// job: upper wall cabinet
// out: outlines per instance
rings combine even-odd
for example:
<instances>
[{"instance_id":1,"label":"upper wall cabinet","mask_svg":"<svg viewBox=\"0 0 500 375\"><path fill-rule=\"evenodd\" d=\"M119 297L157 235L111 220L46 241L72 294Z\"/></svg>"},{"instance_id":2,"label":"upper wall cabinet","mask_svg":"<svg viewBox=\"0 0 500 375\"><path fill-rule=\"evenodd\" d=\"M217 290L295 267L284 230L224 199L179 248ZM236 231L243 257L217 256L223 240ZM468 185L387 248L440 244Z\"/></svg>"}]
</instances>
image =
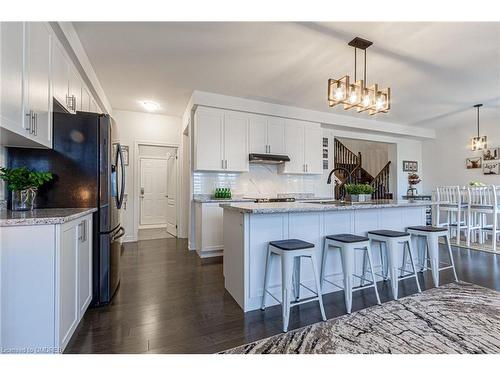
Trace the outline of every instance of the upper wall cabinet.
<instances>
[{"instance_id":1,"label":"upper wall cabinet","mask_svg":"<svg viewBox=\"0 0 500 375\"><path fill-rule=\"evenodd\" d=\"M27 94L26 101L26 114L31 113L31 137L38 142L49 148L52 148L52 110L50 80L50 67L51 33L48 28L48 24L39 22L27 23L28 37L26 41L27 46L27 50L26 68L27 72L26 77Z\"/></svg>"},{"instance_id":2,"label":"upper wall cabinet","mask_svg":"<svg viewBox=\"0 0 500 375\"><path fill-rule=\"evenodd\" d=\"M0 85L0 123L1 127L23 136L27 134L27 130L24 126L23 93L24 81L24 74L23 70L24 62L24 33L25 31L23 22L2 22L0 25Z\"/></svg>"},{"instance_id":3,"label":"upper wall cabinet","mask_svg":"<svg viewBox=\"0 0 500 375\"><path fill-rule=\"evenodd\" d=\"M287 174L322 174L322 134L320 124L296 120L291 120L287 119L285 122L285 149L286 153L290 158L290 162L286 162L280 169L280 173Z\"/></svg>"},{"instance_id":4,"label":"upper wall cabinet","mask_svg":"<svg viewBox=\"0 0 500 375\"><path fill-rule=\"evenodd\" d=\"M284 119L270 116L250 115L249 122L249 147L250 153L271 154L285 154L285 131L284 133L285 123Z\"/></svg>"},{"instance_id":5,"label":"upper wall cabinet","mask_svg":"<svg viewBox=\"0 0 500 375\"><path fill-rule=\"evenodd\" d=\"M198 107L195 114L194 129L194 170L209 171L244 172L249 170L248 163L248 118L246 114L233 111L228 111L214 108Z\"/></svg>"},{"instance_id":6,"label":"upper wall cabinet","mask_svg":"<svg viewBox=\"0 0 500 375\"><path fill-rule=\"evenodd\" d=\"M2 22L0 26L1 40L1 60L0 75L1 79L0 110L0 130L3 145L12 146L35 147L52 147L52 117L50 81L50 65L51 33L46 23L23 23L19 22L11 23Z\"/></svg>"},{"instance_id":7,"label":"upper wall cabinet","mask_svg":"<svg viewBox=\"0 0 500 375\"><path fill-rule=\"evenodd\" d=\"M69 112L74 114L79 108L81 96L81 91L82 85L79 77L75 70L63 51L63 47L58 43L54 43L54 46L52 50L52 63L53 77L52 82L54 99Z\"/></svg>"},{"instance_id":8,"label":"upper wall cabinet","mask_svg":"<svg viewBox=\"0 0 500 375\"><path fill-rule=\"evenodd\" d=\"M78 72L54 34L49 24L45 22L0 22L0 145L16 147L52 148L52 109L53 97L68 113L74 113L78 110L90 112L100 112L95 100L90 93Z\"/></svg>"}]
</instances>

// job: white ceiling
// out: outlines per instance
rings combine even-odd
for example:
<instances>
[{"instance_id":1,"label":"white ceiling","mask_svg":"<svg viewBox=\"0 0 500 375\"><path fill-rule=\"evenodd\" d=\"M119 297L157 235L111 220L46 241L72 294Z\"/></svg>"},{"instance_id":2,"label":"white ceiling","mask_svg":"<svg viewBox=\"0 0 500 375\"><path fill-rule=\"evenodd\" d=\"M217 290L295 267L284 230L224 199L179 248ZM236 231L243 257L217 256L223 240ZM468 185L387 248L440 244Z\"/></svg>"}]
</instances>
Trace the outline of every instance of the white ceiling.
<instances>
[{"instance_id":1,"label":"white ceiling","mask_svg":"<svg viewBox=\"0 0 500 375\"><path fill-rule=\"evenodd\" d=\"M316 110L345 114L367 118L368 114L359 114L339 108L329 108L326 103L326 83L328 78L338 78L345 74L353 74L354 50L346 44L356 35L375 42L368 50L367 82L391 87L393 96L392 109L389 114L377 115L378 119L401 124L438 128L454 125L461 122L475 122L475 114L471 106L478 102L484 103L481 120L500 122L500 23L277 23L206 23L164 22L157 23L75 22L74 26L102 85L114 109L142 111L140 100L154 100L161 105L161 113L181 116L193 89L262 100Z\"/></svg>"}]
</instances>

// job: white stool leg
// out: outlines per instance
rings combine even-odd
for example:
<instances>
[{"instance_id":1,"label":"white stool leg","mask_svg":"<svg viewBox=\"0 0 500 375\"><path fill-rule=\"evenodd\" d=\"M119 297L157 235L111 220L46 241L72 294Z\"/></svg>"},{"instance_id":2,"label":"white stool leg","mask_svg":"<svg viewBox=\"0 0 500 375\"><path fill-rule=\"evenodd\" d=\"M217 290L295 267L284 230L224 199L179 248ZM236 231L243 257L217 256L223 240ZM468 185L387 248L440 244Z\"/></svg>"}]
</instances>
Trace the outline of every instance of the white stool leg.
<instances>
[{"instance_id":1,"label":"white stool leg","mask_svg":"<svg viewBox=\"0 0 500 375\"><path fill-rule=\"evenodd\" d=\"M446 234L445 239L447 246L451 264L453 268L452 268L454 276L455 281L458 281L458 278L456 272L452 251L449 238Z\"/></svg>"},{"instance_id":2,"label":"white stool leg","mask_svg":"<svg viewBox=\"0 0 500 375\"><path fill-rule=\"evenodd\" d=\"M367 257L366 252L363 252L363 256L362 273L362 280L361 278L360 286L364 286L365 285L365 281L367 268Z\"/></svg>"},{"instance_id":3,"label":"white stool leg","mask_svg":"<svg viewBox=\"0 0 500 375\"><path fill-rule=\"evenodd\" d=\"M431 270L434 286L437 287L439 286L439 250L438 237L435 235L431 234L427 236L427 248L430 260Z\"/></svg>"},{"instance_id":4,"label":"white stool leg","mask_svg":"<svg viewBox=\"0 0 500 375\"><path fill-rule=\"evenodd\" d=\"M493 215L492 230L493 228L492 237L492 247L494 252L496 252L497 240L497 232L498 220L497 213L494 213Z\"/></svg>"},{"instance_id":5,"label":"white stool leg","mask_svg":"<svg viewBox=\"0 0 500 375\"><path fill-rule=\"evenodd\" d=\"M347 313L351 314L352 306L352 282L354 267L354 256L352 249L348 246L342 246L341 249L341 259L343 271L344 283L344 291L346 307Z\"/></svg>"},{"instance_id":6,"label":"white stool leg","mask_svg":"<svg viewBox=\"0 0 500 375\"><path fill-rule=\"evenodd\" d=\"M268 246L268 251L267 255L265 272L264 287L262 300L261 309L265 311L266 303L267 291L272 267L272 263L273 255L271 251L270 246Z\"/></svg>"},{"instance_id":7,"label":"white stool leg","mask_svg":"<svg viewBox=\"0 0 500 375\"><path fill-rule=\"evenodd\" d=\"M419 268L419 272L423 272L424 271L425 259L425 246L422 246L422 236L418 236L412 234L411 237L413 248L417 250L417 256Z\"/></svg>"},{"instance_id":8,"label":"white stool leg","mask_svg":"<svg viewBox=\"0 0 500 375\"><path fill-rule=\"evenodd\" d=\"M400 275L402 278L405 274L406 266L407 262L407 258L406 251L403 251L402 260L402 265ZM405 249L405 246L404 247Z\"/></svg>"},{"instance_id":9,"label":"white stool leg","mask_svg":"<svg viewBox=\"0 0 500 375\"><path fill-rule=\"evenodd\" d=\"M381 268L381 272L383 276L383 280L386 281L387 279L388 270L387 259L386 254L384 254L383 247L383 243L380 241L378 241L380 253Z\"/></svg>"},{"instance_id":10,"label":"white stool leg","mask_svg":"<svg viewBox=\"0 0 500 375\"><path fill-rule=\"evenodd\" d=\"M421 292L421 289L418 278L417 273L414 255L413 254L413 250L411 240L409 240L405 243L406 245L407 243L410 260L412 267L413 272L417 285L418 292Z\"/></svg>"},{"instance_id":11,"label":"white stool leg","mask_svg":"<svg viewBox=\"0 0 500 375\"><path fill-rule=\"evenodd\" d=\"M294 260L293 278L293 282L294 296L297 302L300 298L300 281L301 261L301 257L295 257Z\"/></svg>"},{"instance_id":12,"label":"white stool leg","mask_svg":"<svg viewBox=\"0 0 500 375\"><path fill-rule=\"evenodd\" d=\"M374 287L377 300L377 302L380 306L381 303L377 287L375 274L373 268L373 263L371 251L371 246L367 246L366 249L369 266L370 271L373 282L373 287Z\"/></svg>"},{"instance_id":13,"label":"white stool leg","mask_svg":"<svg viewBox=\"0 0 500 375\"><path fill-rule=\"evenodd\" d=\"M283 331L287 332L288 328L290 313L290 302L292 294L292 283L293 271L294 257L285 253L281 256L282 268L282 305L283 327Z\"/></svg>"},{"instance_id":14,"label":"white stool leg","mask_svg":"<svg viewBox=\"0 0 500 375\"><path fill-rule=\"evenodd\" d=\"M321 290L320 282L318 277L317 262L315 255L313 254L310 259L311 259L313 272L315 281L316 289L318 297L318 301L323 321L326 321L326 315L324 309Z\"/></svg>"},{"instance_id":15,"label":"white stool leg","mask_svg":"<svg viewBox=\"0 0 500 375\"><path fill-rule=\"evenodd\" d=\"M396 240L389 239L385 242L386 244L388 259L389 276L390 278L393 297L396 301L398 298L398 287L399 279L398 266L399 262L398 255L398 244Z\"/></svg>"},{"instance_id":16,"label":"white stool leg","mask_svg":"<svg viewBox=\"0 0 500 375\"><path fill-rule=\"evenodd\" d=\"M329 245L328 247L326 236L323 243L322 261L321 266L320 277L320 281L321 291L323 291L324 284L325 270L326 263L328 251L329 251Z\"/></svg>"}]
</instances>

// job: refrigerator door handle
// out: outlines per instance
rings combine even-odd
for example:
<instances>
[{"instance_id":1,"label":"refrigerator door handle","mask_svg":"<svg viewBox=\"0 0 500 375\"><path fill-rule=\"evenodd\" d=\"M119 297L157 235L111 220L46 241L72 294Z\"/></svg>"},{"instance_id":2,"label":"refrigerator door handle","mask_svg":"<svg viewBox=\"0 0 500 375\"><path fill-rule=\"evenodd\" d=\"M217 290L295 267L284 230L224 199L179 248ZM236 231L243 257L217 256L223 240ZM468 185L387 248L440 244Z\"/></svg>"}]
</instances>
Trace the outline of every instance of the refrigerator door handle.
<instances>
[{"instance_id":1,"label":"refrigerator door handle","mask_svg":"<svg viewBox=\"0 0 500 375\"><path fill-rule=\"evenodd\" d=\"M112 241L114 241L124 236L125 232L125 229L122 227L120 227L117 233L113 236Z\"/></svg>"},{"instance_id":2,"label":"refrigerator door handle","mask_svg":"<svg viewBox=\"0 0 500 375\"><path fill-rule=\"evenodd\" d=\"M116 188L118 191L118 185L120 182L120 192L116 191L116 205L119 210L122 206L124 198L125 180L125 168L121 146L120 144L117 144L116 153L116 167L114 168L118 168L118 159L120 163L121 177L121 181L118 181L118 173L115 174L116 180Z\"/></svg>"}]
</instances>

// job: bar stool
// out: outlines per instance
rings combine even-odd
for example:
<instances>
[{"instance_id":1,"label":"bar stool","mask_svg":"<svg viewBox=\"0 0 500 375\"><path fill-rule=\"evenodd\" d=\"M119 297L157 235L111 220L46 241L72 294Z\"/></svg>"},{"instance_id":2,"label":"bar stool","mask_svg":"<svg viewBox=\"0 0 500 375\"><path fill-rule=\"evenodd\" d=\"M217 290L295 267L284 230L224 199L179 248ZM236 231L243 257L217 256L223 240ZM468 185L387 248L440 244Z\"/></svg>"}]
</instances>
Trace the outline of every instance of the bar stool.
<instances>
[{"instance_id":1,"label":"bar stool","mask_svg":"<svg viewBox=\"0 0 500 375\"><path fill-rule=\"evenodd\" d=\"M419 253L419 260L421 271L429 269L427 265L430 260L430 268L435 288L439 286L439 272L446 269L453 269L455 281L458 281L451 249L449 234L446 228L430 226L413 226L407 228L407 232L413 237L415 243L418 245L418 238L425 238L425 242L426 244L424 253L420 256L421 247L418 247ZM448 248L448 252L450 260L450 264L439 261L439 237L444 237ZM444 267L440 267L441 263L445 265Z\"/></svg>"},{"instance_id":2,"label":"bar stool","mask_svg":"<svg viewBox=\"0 0 500 375\"><path fill-rule=\"evenodd\" d=\"M321 271L321 287L323 287L325 281L339 288L344 290L346 309L350 315L352 307L352 295L354 291L360 290L373 287L374 288L378 304L381 304L376 284L375 275L373 271L373 264L371 254L371 248L369 239L367 237L350 234L340 234L336 235L325 236ZM325 269L328 253L331 247L340 250L344 284L343 287L336 284L330 281L325 278ZM354 273L354 268L355 250L362 250L367 258L372 280L365 279L366 269L366 261L363 262L363 275L359 276ZM361 286L353 287L353 277L358 277L361 281ZM364 285L365 280L371 283L368 285Z\"/></svg>"},{"instance_id":3,"label":"bar stool","mask_svg":"<svg viewBox=\"0 0 500 375\"><path fill-rule=\"evenodd\" d=\"M379 242L380 249L382 254L382 244L385 244L387 263L385 266L382 261L382 269L384 280L388 276L391 281L391 286L394 299L398 300L398 285L400 280L411 278L415 278L418 291L421 292L420 284L419 283L412 249L411 236L409 233L390 230L377 230L368 232L368 238L372 241ZM407 249L410 256L413 272L406 270L406 265L404 264L402 268L398 267L400 244L403 244L403 256ZM388 270L388 275L386 271L384 275L384 267ZM398 276L398 269L402 273Z\"/></svg>"},{"instance_id":4,"label":"bar stool","mask_svg":"<svg viewBox=\"0 0 500 375\"><path fill-rule=\"evenodd\" d=\"M299 305L313 301L318 301L323 321L326 321L326 316L324 310L317 267L314 244L297 239L289 239L287 240L273 241L269 242L265 273L264 290L261 309L265 311L266 303L266 295L268 294L282 305L283 327L283 331L287 333L291 306ZM268 290L273 260L277 256L281 257L282 277L282 297L281 301L271 293ZM300 262L302 257L311 259L316 291L312 290L300 282ZM301 286L313 293L315 296L300 300L300 288ZM295 301L291 303L292 289Z\"/></svg>"}]
</instances>

